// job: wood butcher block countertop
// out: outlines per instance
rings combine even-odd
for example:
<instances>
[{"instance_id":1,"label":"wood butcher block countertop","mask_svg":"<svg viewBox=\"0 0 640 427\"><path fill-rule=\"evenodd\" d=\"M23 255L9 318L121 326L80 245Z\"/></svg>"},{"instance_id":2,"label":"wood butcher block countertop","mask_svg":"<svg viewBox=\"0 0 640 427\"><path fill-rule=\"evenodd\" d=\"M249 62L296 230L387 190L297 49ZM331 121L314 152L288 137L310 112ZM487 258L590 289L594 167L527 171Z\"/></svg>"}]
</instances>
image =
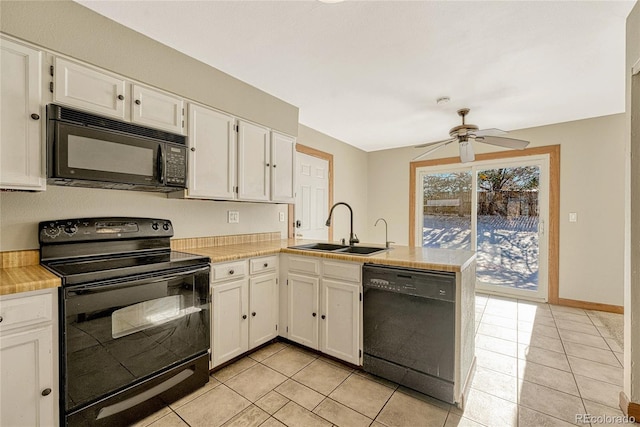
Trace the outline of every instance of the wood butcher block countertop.
<instances>
[{"instance_id":1,"label":"wood butcher block countertop","mask_svg":"<svg viewBox=\"0 0 640 427\"><path fill-rule=\"evenodd\" d=\"M6 252L0 253L0 286L0 296L5 295L23 292L33 291L59 287L61 284L61 279L43 267L39 265L39 255L37 250L25 250L27 251Z\"/></svg>"},{"instance_id":2,"label":"wood butcher block countertop","mask_svg":"<svg viewBox=\"0 0 640 427\"><path fill-rule=\"evenodd\" d=\"M421 269L454 272L459 272L467 268L476 257L475 253L471 251L438 249L402 246L393 246L391 250L370 256L364 256L336 253L295 249L288 247L312 243L316 241L285 239L242 244L182 249L186 252L193 253L210 257L212 263L228 261L244 258L263 256L280 253L303 255L354 262L396 266ZM381 246L365 244L360 246Z\"/></svg>"},{"instance_id":3,"label":"wood butcher block countertop","mask_svg":"<svg viewBox=\"0 0 640 427\"><path fill-rule=\"evenodd\" d=\"M468 251L437 249L401 246L394 246L391 250L370 256L363 256L335 253L292 249L288 247L316 242L308 240L281 239L248 243L186 248L178 250L210 257L212 263L216 263L246 258L257 257L283 253L309 256L355 262L454 272L459 272L467 268L476 256L474 252ZM60 278L39 265L38 251L0 252L0 295L4 295L57 287L61 285Z\"/></svg>"}]
</instances>

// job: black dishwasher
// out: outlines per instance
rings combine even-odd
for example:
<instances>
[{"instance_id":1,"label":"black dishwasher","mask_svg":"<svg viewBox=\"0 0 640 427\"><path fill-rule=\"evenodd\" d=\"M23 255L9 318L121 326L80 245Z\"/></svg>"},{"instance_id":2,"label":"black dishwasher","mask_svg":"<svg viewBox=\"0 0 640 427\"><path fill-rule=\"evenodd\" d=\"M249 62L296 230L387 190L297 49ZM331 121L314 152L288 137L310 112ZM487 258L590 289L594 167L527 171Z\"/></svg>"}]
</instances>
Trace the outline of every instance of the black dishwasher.
<instances>
[{"instance_id":1,"label":"black dishwasher","mask_svg":"<svg viewBox=\"0 0 640 427\"><path fill-rule=\"evenodd\" d=\"M364 290L363 305L364 348L363 367L365 371L450 403L454 403L455 327L455 273L441 272L366 264L363 268L363 286Z\"/></svg>"}]
</instances>

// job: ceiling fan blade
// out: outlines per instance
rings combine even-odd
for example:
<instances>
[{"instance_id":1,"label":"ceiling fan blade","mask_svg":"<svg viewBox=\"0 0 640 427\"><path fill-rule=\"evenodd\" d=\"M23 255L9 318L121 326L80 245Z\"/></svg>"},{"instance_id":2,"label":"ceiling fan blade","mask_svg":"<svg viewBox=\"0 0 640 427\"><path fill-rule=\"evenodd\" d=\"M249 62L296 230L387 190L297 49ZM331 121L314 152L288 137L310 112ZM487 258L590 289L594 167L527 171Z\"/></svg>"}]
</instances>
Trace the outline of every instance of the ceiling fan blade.
<instances>
[{"instance_id":1,"label":"ceiling fan blade","mask_svg":"<svg viewBox=\"0 0 640 427\"><path fill-rule=\"evenodd\" d=\"M509 133L505 131L500 129L494 128L490 128L488 129L482 129L475 132L476 137L485 136L495 136L504 135Z\"/></svg>"},{"instance_id":2,"label":"ceiling fan blade","mask_svg":"<svg viewBox=\"0 0 640 427\"><path fill-rule=\"evenodd\" d=\"M476 137L475 141L502 147L521 150L525 148L529 145L529 141L522 140L518 139L501 137L489 136L484 137Z\"/></svg>"},{"instance_id":3,"label":"ceiling fan blade","mask_svg":"<svg viewBox=\"0 0 640 427\"><path fill-rule=\"evenodd\" d=\"M475 160L475 157L473 147L470 141L463 141L459 144L460 154L460 158L462 163L466 163L471 162Z\"/></svg>"},{"instance_id":4,"label":"ceiling fan blade","mask_svg":"<svg viewBox=\"0 0 640 427\"><path fill-rule=\"evenodd\" d=\"M458 139L451 139L447 140L437 142L441 144L430 149L416 157L411 160L413 161L420 160L433 152L457 140ZM428 144L431 145L435 145L433 144Z\"/></svg>"},{"instance_id":5,"label":"ceiling fan blade","mask_svg":"<svg viewBox=\"0 0 640 427\"><path fill-rule=\"evenodd\" d=\"M416 148L423 148L447 142L452 142L452 138L448 138L448 139L438 141L427 143L421 144L413 147Z\"/></svg>"}]
</instances>

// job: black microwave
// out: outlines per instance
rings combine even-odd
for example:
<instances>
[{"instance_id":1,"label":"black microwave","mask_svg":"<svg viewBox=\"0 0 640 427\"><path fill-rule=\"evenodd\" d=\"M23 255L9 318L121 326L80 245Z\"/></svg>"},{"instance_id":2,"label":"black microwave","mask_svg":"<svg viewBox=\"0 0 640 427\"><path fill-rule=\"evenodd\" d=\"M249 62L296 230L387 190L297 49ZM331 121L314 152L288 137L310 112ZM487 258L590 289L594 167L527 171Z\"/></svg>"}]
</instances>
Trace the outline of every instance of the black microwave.
<instances>
[{"instance_id":1,"label":"black microwave","mask_svg":"<svg viewBox=\"0 0 640 427\"><path fill-rule=\"evenodd\" d=\"M49 103L47 107L47 183L58 185L149 191L170 192L186 188L187 174L187 155L186 136L179 135L99 116Z\"/></svg>"}]
</instances>

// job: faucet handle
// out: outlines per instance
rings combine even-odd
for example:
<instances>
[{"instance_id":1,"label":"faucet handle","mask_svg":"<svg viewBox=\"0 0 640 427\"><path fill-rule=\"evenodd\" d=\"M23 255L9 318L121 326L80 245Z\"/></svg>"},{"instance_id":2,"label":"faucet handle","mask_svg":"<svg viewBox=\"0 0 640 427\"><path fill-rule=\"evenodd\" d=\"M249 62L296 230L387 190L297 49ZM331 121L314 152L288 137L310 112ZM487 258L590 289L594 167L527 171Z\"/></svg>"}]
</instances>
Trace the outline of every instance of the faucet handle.
<instances>
[{"instance_id":1,"label":"faucet handle","mask_svg":"<svg viewBox=\"0 0 640 427\"><path fill-rule=\"evenodd\" d=\"M341 239L341 244L344 245L346 244L346 239L344 238Z\"/></svg>"},{"instance_id":2,"label":"faucet handle","mask_svg":"<svg viewBox=\"0 0 640 427\"><path fill-rule=\"evenodd\" d=\"M359 243L360 242L358 236L357 238L357 234L354 233L354 237L351 239L350 240L350 244L352 245L356 243Z\"/></svg>"}]
</instances>

